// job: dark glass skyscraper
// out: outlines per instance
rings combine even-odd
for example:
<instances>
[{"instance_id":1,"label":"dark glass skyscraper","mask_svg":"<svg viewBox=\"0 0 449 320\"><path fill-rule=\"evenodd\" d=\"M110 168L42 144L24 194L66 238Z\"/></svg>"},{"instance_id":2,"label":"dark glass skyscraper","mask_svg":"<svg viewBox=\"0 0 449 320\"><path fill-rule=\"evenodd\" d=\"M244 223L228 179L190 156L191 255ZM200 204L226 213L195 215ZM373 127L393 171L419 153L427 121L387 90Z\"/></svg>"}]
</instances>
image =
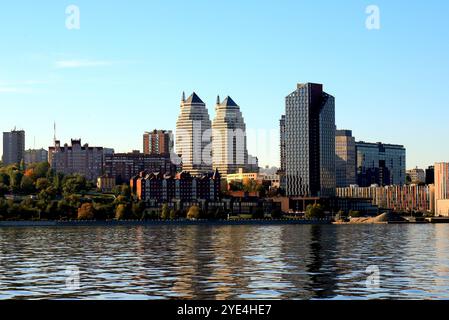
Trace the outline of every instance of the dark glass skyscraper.
<instances>
[{"instance_id":1,"label":"dark glass skyscraper","mask_svg":"<svg viewBox=\"0 0 449 320\"><path fill-rule=\"evenodd\" d=\"M286 97L285 133L286 196L335 196L336 181L335 166L335 101L334 97L324 92L321 84L306 83L298 85L296 90Z\"/></svg>"}]
</instances>

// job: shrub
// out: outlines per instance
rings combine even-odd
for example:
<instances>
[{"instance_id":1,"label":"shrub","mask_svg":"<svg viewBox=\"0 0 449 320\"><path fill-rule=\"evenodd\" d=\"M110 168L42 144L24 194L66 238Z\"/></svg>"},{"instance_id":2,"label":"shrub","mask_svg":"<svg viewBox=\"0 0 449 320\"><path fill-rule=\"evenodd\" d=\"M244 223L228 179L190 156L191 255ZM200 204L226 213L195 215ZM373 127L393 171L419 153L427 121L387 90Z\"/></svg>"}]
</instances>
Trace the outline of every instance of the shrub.
<instances>
[{"instance_id":1,"label":"shrub","mask_svg":"<svg viewBox=\"0 0 449 320\"><path fill-rule=\"evenodd\" d=\"M78 210L78 219L81 220L90 220L94 219L95 214L94 209L94 207L92 203L85 203L81 205L81 206Z\"/></svg>"}]
</instances>

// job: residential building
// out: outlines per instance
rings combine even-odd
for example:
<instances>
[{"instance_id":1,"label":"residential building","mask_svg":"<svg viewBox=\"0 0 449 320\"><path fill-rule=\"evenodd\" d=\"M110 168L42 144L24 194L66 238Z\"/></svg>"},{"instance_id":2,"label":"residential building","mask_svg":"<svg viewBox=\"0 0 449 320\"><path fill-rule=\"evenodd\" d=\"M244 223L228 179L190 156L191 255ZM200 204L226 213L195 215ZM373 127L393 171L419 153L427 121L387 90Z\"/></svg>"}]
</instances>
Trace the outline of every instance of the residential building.
<instances>
[{"instance_id":1,"label":"residential building","mask_svg":"<svg viewBox=\"0 0 449 320\"><path fill-rule=\"evenodd\" d=\"M212 157L211 153L212 149L211 142L212 136L211 123L205 103L194 93L186 100L183 92L180 111L176 125L176 153L181 156L183 169L189 172L193 175L198 175L212 171Z\"/></svg>"},{"instance_id":2,"label":"residential building","mask_svg":"<svg viewBox=\"0 0 449 320\"><path fill-rule=\"evenodd\" d=\"M150 132L145 132L143 136L143 154L155 154L159 155L170 154L173 150L174 146L173 141L173 135L172 131L160 130L154 130Z\"/></svg>"},{"instance_id":3,"label":"residential building","mask_svg":"<svg viewBox=\"0 0 449 320\"><path fill-rule=\"evenodd\" d=\"M25 131L15 129L10 132L3 132L3 152L2 161L4 165L17 164L24 160L25 146Z\"/></svg>"},{"instance_id":4,"label":"residential building","mask_svg":"<svg viewBox=\"0 0 449 320\"><path fill-rule=\"evenodd\" d=\"M354 186L342 188L337 188L337 197L342 198L371 199L373 205L375 205L382 209L387 209L401 213L408 212L412 212L433 213L433 205L432 201L433 197L433 186L413 184L411 185L397 185L383 186L373 185L369 187L364 187Z\"/></svg>"},{"instance_id":5,"label":"residential building","mask_svg":"<svg viewBox=\"0 0 449 320\"><path fill-rule=\"evenodd\" d=\"M286 194L291 197L304 196L316 196L325 197L334 195L336 186L335 175L335 104L334 97L323 91L323 85L310 83L298 84L296 90L286 97L285 130L286 186Z\"/></svg>"},{"instance_id":6,"label":"residential building","mask_svg":"<svg viewBox=\"0 0 449 320\"><path fill-rule=\"evenodd\" d=\"M240 108L229 95L221 102L218 96L215 111L215 117L212 123L212 127L213 133L212 138L213 168L217 168L223 178L229 174L233 174L241 169L248 173L249 169L246 132L246 126Z\"/></svg>"},{"instance_id":7,"label":"residential building","mask_svg":"<svg viewBox=\"0 0 449 320\"><path fill-rule=\"evenodd\" d=\"M92 147L87 144L81 145L81 139L77 140L73 139L71 141L71 145L65 144L62 146L59 140L55 140L55 145L49 148L49 153L48 160L52 169L56 172L62 173L66 175L78 174L83 176L90 181L96 181L98 177L102 175L103 170L104 152L104 147Z\"/></svg>"},{"instance_id":8,"label":"residential building","mask_svg":"<svg viewBox=\"0 0 449 320\"><path fill-rule=\"evenodd\" d=\"M144 154L136 150L129 153L118 153L106 155L105 158L104 172L109 176L115 178L117 184L128 183L132 177L143 171L159 172L162 174L169 174L173 175L180 171L180 167L173 163L172 162L169 154Z\"/></svg>"},{"instance_id":9,"label":"residential building","mask_svg":"<svg viewBox=\"0 0 449 320\"><path fill-rule=\"evenodd\" d=\"M357 184L362 187L366 187L375 184L383 186L388 185L403 185L406 181L406 149L401 145L397 145L380 143L369 143L361 141L362 142L356 142L357 164Z\"/></svg>"},{"instance_id":10,"label":"residential building","mask_svg":"<svg viewBox=\"0 0 449 320\"><path fill-rule=\"evenodd\" d=\"M138 176L131 179L130 184L138 198L148 203L160 203L169 202L174 200L185 201L195 201L200 200L217 201L220 197L221 177L218 171L200 175L194 176L184 171L175 175L146 172L141 172Z\"/></svg>"},{"instance_id":11,"label":"residential building","mask_svg":"<svg viewBox=\"0 0 449 320\"><path fill-rule=\"evenodd\" d=\"M352 135L352 130L336 130L336 186L339 188L343 187L347 187L351 185L355 185L357 183L356 174L356 152L355 139Z\"/></svg>"},{"instance_id":12,"label":"residential building","mask_svg":"<svg viewBox=\"0 0 449 320\"><path fill-rule=\"evenodd\" d=\"M43 149L36 149L34 150L30 149L25 151L24 156L24 160L26 165L28 165L34 163L48 162L48 151L42 148Z\"/></svg>"},{"instance_id":13,"label":"residential building","mask_svg":"<svg viewBox=\"0 0 449 320\"><path fill-rule=\"evenodd\" d=\"M449 163L435 163L434 167L435 177L435 216L449 216Z\"/></svg>"},{"instance_id":14,"label":"residential building","mask_svg":"<svg viewBox=\"0 0 449 320\"><path fill-rule=\"evenodd\" d=\"M407 170L406 175L408 182L414 184L424 184L426 180L426 174L424 170L417 167L416 168L409 170Z\"/></svg>"}]
</instances>

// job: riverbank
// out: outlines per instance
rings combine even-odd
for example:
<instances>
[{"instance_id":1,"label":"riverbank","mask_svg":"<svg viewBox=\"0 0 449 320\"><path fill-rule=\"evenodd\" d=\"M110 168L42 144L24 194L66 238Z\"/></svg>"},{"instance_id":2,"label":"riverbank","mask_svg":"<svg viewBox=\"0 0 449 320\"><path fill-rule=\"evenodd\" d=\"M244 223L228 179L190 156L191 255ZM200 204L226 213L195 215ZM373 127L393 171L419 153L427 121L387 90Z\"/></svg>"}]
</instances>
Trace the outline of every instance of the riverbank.
<instances>
[{"instance_id":1,"label":"riverbank","mask_svg":"<svg viewBox=\"0 0 449 320\"><path fill-rule=\"evenodd\" d=\"M207 225L274 225L328 225L333 223L329 220L311 220L289 219L287 220L148 220L144 221L136 220L123 220L119 221L115 220L105 221L80 221L76 220L68 221L0 221L0 228L15 227L92 227L115 226L159 226L166 225L170 226Z\"/></svg>"}]
</instances>

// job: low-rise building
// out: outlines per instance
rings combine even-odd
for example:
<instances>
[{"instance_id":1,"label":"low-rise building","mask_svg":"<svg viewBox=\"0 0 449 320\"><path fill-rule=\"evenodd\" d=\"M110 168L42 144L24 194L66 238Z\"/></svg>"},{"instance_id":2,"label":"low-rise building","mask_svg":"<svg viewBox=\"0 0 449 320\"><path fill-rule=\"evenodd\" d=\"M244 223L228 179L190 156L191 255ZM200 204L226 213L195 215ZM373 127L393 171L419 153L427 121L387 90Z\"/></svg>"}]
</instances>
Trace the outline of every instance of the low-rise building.
<instances>
[{"instance_id":1,"label":"low-rise building","mask_svg":"<svg viewBox=\"0 0 449 320\"><path fill-rule=\"evenodd\" d=\"M416 212L429 213L433 212L432 198L433 188L427 185L421 185L414 184L398 186L400 185L386 186L382 187L377 185L366 187L353 186L344 188L337 188L337 197L344 198L372 199L372 203L382 209L387 209L398 212Z\"/></svg>"},{"instance_id":2,"label":"low-rise building","mask_svg":"<svg viewBox=\"0 0 449 320\"><path fill-rule=\"evenodd\" d=\"M187 172L182 172L175 175L147 172L141 172L138 177L133 177L130 182L132 189L139 199L149 203L163 203L170 202L174 200L185 201L195 201L200 200L217 201L220 197L221 176L217 170L215 173L203 174L198 176L194 176Z\"/></svg>"}]
</instances>

